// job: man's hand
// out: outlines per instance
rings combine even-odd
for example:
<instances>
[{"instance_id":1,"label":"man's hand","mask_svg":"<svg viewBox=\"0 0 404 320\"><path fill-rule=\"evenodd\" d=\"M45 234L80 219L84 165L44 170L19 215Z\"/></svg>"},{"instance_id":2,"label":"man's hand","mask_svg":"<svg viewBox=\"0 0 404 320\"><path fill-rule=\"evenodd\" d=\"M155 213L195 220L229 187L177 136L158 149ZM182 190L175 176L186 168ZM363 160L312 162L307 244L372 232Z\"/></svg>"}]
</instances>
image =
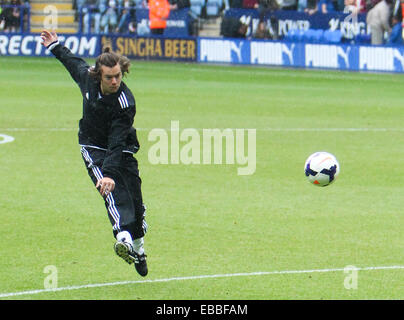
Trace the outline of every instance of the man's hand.
<instances>
[{"instance_id":1,"label":"man's hand","mask_svg":"<svg viewBox=\"0 0 404 320\"><path fill-rule=\"evenodd\" d=\"M56 41L58 41L58 37L56 33L54 32L50 32L46 30L43 30L41 34L42 43L40 43L46 47L47 47L52 43Z\"/></svg>"},{"instance_id":2,"label":"man's hand","mask_svg":"<svg viewBox=\"0 0 404 320\"><path fill-rule=\"evenodd\" d=\"M99 189L100 194L104 197L104 196L108 196L114 189L115 187L115 183L113 179L106 177L103 178L97 181L96 188Z\"/></svg>"}]
</instances>

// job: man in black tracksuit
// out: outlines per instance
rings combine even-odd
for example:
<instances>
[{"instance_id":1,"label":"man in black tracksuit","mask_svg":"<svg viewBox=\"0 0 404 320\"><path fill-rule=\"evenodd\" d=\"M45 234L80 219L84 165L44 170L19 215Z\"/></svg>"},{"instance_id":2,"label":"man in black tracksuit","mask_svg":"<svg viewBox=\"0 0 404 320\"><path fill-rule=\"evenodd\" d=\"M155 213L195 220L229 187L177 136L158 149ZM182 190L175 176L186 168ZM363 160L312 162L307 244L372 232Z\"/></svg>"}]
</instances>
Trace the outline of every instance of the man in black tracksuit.
<instances>
[{"instance_id":1,"label":"man in black tracksuit","mask_svg":"<svg viewBox=\"0 0 404 320\"><path fill-rule=\"evenodd\" d=\"M136 110L134 96L128 87L121 81L124 74L129 71L130 62L127 58L112 52L108 47L97 59L95 66L90 68L88 64L82 59L73 55L70 50L59 43L56 33L45 31L41 34L42 42L68 70L73 79L79 85L83 98L83 116L79 124L79 143L81 147L81 152L90 177L104 199L116 241L114 248L116 253L128 263L134 263L139 275L146 276L148 271L143 245L143 238L147 230L147 225L144 218L145 212L141 190L141 180L139 176L137 160L132 156L138 151L139 147L136 131L133 127L133 123Z\"/></svg>"}]
</instances>

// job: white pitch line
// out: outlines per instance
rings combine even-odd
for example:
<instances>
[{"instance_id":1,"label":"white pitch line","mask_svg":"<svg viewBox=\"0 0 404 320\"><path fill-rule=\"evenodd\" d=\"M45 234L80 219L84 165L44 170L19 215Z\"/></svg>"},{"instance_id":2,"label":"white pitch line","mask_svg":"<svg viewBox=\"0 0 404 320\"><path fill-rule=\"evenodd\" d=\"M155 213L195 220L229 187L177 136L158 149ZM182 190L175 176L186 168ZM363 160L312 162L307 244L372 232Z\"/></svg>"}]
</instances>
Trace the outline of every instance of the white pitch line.
<instances>
[{"instance_id":1,"label":"white pitch line","mask_svg":"<svg viewBox=\"0 0 404 320\"><path fill-rule=\"evenodd\" d=\"M3 144L11 142L15 140L14 137L8 136L9 135L0 134L0 144Z\"/></svg>"},{"instance_id":2,"label":"white pitch line","mask_svg":"<svg viewBox=\"0 0 404 320\"><path fill-rule=\"evenodd\" d=\"M217 278L221 278L251 276L279 275L288 274L296 274L319 273L337 272L349 270L363 271L384 270L391 270L404 269L404 266L389 266L367 267L358 268L350 266L351 267L341 268L318 269L308 270L295 270L275 271L263 272L241 273L224 274L208 275L190 276L167 278L147 280L125 281L105 283L83 285L62 287L53 289L40 289L0 294L0 298L12 297L24 295L34 295L44 293L66 291L93 288L106 287L135 284L152 283L167 282L178 281L193 280Z\"/></svg>"}]
</instances>

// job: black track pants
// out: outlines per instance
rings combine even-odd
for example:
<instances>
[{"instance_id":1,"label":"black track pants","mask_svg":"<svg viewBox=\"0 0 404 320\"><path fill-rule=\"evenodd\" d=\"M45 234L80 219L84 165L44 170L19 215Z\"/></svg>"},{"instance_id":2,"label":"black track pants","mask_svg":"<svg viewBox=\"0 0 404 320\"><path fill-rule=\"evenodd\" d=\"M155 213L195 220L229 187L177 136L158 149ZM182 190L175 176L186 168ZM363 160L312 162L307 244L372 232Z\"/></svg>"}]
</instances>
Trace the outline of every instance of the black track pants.
<instances>
[{"instance_id":1,"label":"black track pants","mask_svg":"<svg viewBox=\"0 0 404 320\"><path fill-rule=\"evenodd\" d=\"M141 180L139 176L138 165L137 161L132 154L127 153L123 153L122 167L120 168L119 173L114 179L115 183L115 189L107 196L104 199L110 221L113 227L114 236L121 231L128 231L134 239L140 238L144 236L147 230L147 225L145 219L145 207L143 203L141 189ZM81 152L90 177L94 184L99 180L103 178L102 170L101 170L106 153L106 151L89 147L82 147Z\"/></svg>"}]
</instances>

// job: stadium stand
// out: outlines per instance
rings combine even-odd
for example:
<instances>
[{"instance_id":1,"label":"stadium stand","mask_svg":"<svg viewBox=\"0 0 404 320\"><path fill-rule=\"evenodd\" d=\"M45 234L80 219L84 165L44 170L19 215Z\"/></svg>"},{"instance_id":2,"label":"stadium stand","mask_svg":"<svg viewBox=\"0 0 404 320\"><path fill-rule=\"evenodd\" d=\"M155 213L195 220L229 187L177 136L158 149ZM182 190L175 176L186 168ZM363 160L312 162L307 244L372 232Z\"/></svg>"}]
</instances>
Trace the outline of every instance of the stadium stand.
<instances>
[{"instance_id":1,"label":"stadium stand","mask_svg":"<svg viewBox=\"0 0 404 320\"><path fill-rule=\"evenodd\" d=\"M201 15L198 17L201 21L200 26L199 35L209 37L220 37L220 32L224 11L230 8L229 0L204 0L206 1L205 5L202 9Z\"/></svg>"},{"instance_id":2,"label":"stadium stand","mask_svg":"<svg viewBox=\"0 0 404 320\"><path fill-rule=\"evenodd\" d=\"M143 0L134 0L133 3L134 1L134 6L137 8L142 8L144 4L143 5Z\"/></svg>"},{"instance_id":3,"label":"stadium stand","mask_svg":"<svg viewBox=\"0 0 404 320\"><path fill-rule=\"evenodd\" d=\"M302 30L294 29L290 29L286 35L285 35L284 39L285 41L294 42L301 42L303 41L303 37L304 33Z\"/></svg>"},{"instance_id":4,"label":"stadium stand","mask_svg":"<svg viewBox=\"0 0 404 320\"><path fill-rule=\"evenodd\" d=\"M29 19L30 13L30 7L29 0L0 0L0 32L6 32L4 33L15 32L25 32L29 31L30 27L30 23Z\"/></svg>"},{"instance_id":5,"label":"stadium stand","mask_svg":"<svg viewBox=\"0 0 404 320\"><path fill-rule=\"evenodd\" d=\"M205 0L190 0L190 8L191 12L195 18L201 17L203 7L205 6Z\"/></svg>"},{"instance_id":6,"label":"stadium stand","mask_svg":"<svg viewBox=\"0 0 404 320\"><path fill-rule=\"evenodd\" d=\"M288 31L288 32L284 39L284 40L292 42L322 43L335 44L342 42L342 34L340 30L330 30L314 29L302 30L292 29Z\"/></svg>"},{"instance_id":7,"label":"stadium stand","mask_svg":"<svg viewBox=\"0 0 404 320\"><path fill-rule=\"evenodd\" d=\"M303 12L295 12L306 17L302 17L294 14L285 17L286 11L270 10L260 6L272 0L170 0L171 5L175 6L175 10L185 7L181 4L187 1L191 18L187 34L208 37L220 37L222 20L233 10L243 11L242 15L248 17L255 10L254 23L249 24L248 31L245 36L253 39L257 33L258 18L262 22L265 13L267 21L277 19L288 20L287 24L283 23L283 28L277 25L269 27L268 24L264 27L267 34L272 29L280 32L276 38L265 36L260 38L265 39L285 40L292 42L325 43L338 43L345 42L363 44L369 44L369 35L364 29L347 36L347 31L342 32L338 30L332 32L327 24L321 23L322 27L314 26L313 20L324 19L332 19L336 20L344 18L340 16L323 19L320 13L315 17ZM88 8L90 4L100 3L106 8L114 1L116 8L116 21L108 28L102 27L99 32L119 33L126 34L136 34L136 18L135 9L147 9L147 0L17 0L0 0L0 5L3 10L0 14L0 32L28 32L39 33L44 28L57 29L59 33L76 33L85 30L79 28L84 22L84 13L79 15L79 7ZM400 0L394 0L395 4L391 14L401 20L401 11L404 11L404 1L402 5ZM16 11L15 6L20 7L19 11L24 13L20 20L11 16L12 22L6 23L7 16L11 10ZM309 25L309 30L299 29L303 26L291 25L290 21L305 20ZM123 11L125 7L130 8L130 14L124 19ZM357 4L366 0L351 0L346 2ZM370 9L374 3L369 6L367 2L366 9ZM103 16L100 12L100 25ZM339 10L341 16L343 11Z\"/></svg>"},{"instance_id":8,"label":"stadium stand","mask_svg":"<svg viewBox=\"0 0 404 320\"><path fill-rule=\"evenodd\" d=\"M340 30L336 30L332 31L333 30L325 30L323 35L325 44L326 43L340 43L342 39L342 34Z\"/></svg>"},{"instance_id":9,"label":"stadium stand","mask_svg":"<svg viewBox=\"0 0 404 320\"><path fill-rule=\"evenodd\" d=\"M207 0L206 5L206 14L208 18L213 17L218 17L221 12L221 9L223 5L223 0Z\"/></svg>"}]
</instances>

